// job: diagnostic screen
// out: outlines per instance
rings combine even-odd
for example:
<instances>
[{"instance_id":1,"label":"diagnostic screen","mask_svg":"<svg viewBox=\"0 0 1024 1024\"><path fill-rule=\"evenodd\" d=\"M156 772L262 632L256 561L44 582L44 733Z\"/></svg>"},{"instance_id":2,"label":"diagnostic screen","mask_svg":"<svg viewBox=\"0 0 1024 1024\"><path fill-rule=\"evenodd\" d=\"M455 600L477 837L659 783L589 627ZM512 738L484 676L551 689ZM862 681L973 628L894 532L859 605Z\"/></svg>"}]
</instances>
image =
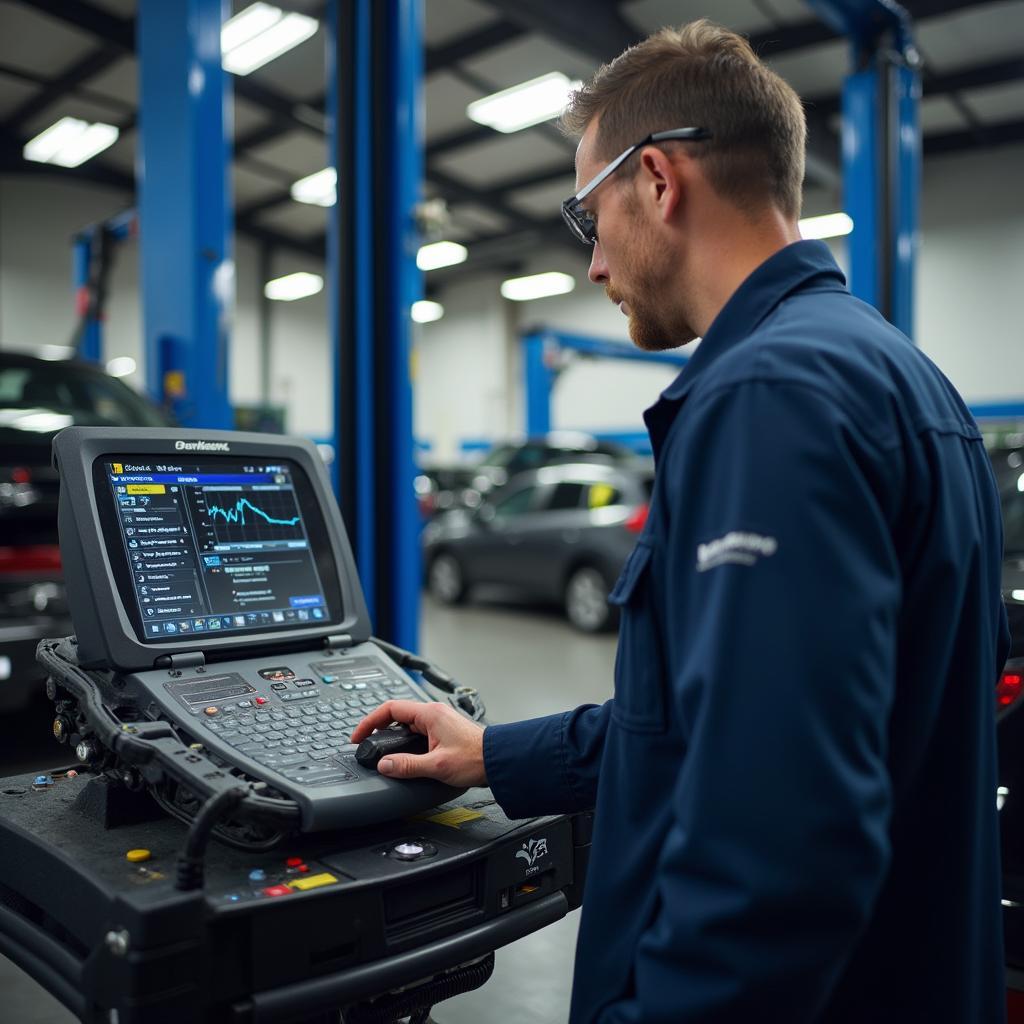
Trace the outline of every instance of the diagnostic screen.
<instances>
[{"instance_id":1,"label":"diagnostic screen","mask_svg":"<svg viewBox=\"0 0 1024 1024\"><path fill-rule=\"evenodd\" d=\"M181 640L184 634L248 633L323 625L339 618L336 578L330 581L332 602L324 585L324 571L333 572L323 520L303 471L289 462L237 462L217 457L194 457L182 462L128 456L103 458L99 464L113 503L104 518L112 559L118 546L122 549L128 573L118 573L121 595L127 602L126 582L134 598L137 630L144 641ZM115 519L119 545L108 535Z\"/></svg>"}]
</instances>

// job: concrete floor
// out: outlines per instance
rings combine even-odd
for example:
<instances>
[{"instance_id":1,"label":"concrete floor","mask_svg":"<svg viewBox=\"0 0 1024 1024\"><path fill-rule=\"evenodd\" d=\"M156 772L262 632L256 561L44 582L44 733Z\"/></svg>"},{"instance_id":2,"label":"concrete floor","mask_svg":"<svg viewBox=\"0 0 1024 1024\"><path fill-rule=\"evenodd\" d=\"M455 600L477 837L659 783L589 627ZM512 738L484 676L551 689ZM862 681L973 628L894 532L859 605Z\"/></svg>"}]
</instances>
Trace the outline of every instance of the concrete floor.
<instances>
[{"instance_id":1,"label":"concrete floor","mask_svg":"<svg viewBox=\"0 0 1024 1024\"><path fill-rule=\"evenodd\" d=\"M490 721L501 722L554 713L584 702L601 702L611 695L615 637L588 637L578 634L556 613L503 603L498 593L482 596L463 608L447 609L424 597L420 650L462 683L477 687L485 697ZM567 1019L578 912L497 952L494 975L484 987L439 1005L434 1015L439 1024L560 1024ZM0 774L7 775L59 764L65 751L48 738L50 711L44 700L38 700L24 715L0 724ZM4 1000L3 1019L22 1024L71 1024L75 1019L35 983L7 960L0 956L0 989Z\"/></svg>"}]
</instances>

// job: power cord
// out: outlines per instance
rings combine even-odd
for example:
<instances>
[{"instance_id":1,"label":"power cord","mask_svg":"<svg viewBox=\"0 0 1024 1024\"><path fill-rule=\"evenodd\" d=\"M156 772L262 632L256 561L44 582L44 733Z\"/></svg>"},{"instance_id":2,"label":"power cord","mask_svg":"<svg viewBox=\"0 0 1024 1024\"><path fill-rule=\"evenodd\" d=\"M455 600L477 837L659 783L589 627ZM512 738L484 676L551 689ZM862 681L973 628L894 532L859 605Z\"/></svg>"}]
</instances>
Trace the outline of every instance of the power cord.
<instances>
[{"instance_id":1,"label":"power cord","mask_svg":"<svg viewBox=\"0 0 1024 1024\"><path fill-rule=\"evenodd\" d=\"M246 799L248 792L246 787L240 785L222 791L206 801L195 817L187 835L182 853L178 856L175 888L181 891L191 891L202 888L204 877L203 863L208 842L215 825Z\"/></svg>"}]
</instances>

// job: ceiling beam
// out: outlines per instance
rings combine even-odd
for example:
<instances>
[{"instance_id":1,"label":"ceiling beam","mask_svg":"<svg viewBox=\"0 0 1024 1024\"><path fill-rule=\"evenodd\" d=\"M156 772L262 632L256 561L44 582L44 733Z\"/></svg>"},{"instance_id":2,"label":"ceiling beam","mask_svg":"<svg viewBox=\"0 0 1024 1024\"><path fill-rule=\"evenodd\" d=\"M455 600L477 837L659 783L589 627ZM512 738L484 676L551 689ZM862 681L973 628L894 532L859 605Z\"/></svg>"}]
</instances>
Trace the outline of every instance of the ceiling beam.
<instances>
[{"instance_id":1,"label":"ceiling beam","mask_svg":"<svg viewBox=\"0 0 1024 1024\"><path fill-rule=\"evenodd\" d=\"M22 156L23 139L8 132L0 125L0 173L67 182L71 181L97 185L124 193L126 203L134 203L136 184L133 175L98 159L90 160L74 169L24 160ZM324 240L319 236L303 241L254 223L239 224L236 219L236 231L247 237L308 256L323 259L325 252Z\"/></svg>"},{"instance_id":2,"label":"ceiling beam","mask_svg":"<svg viewBox=\"0 0 1024 1024\"><path fill-rule=\"evenodd\" d=\"M520 25L524 29L553 39L560 44L582 53L599 63L605 63L612 60L628 47L639 41L641 37L637 31L620 13L615 0L540 0L483 0L505 18Z\"/></svg>"},{"instance_id":3,"label":"ceiling beam","mask_svg":"<svg viewBox=\"0 0 1024 1024\"><path fill-rule=\"evenodd\" d=\"M122 57L122 52L117 46L104 45L95 49L76 62L66 71L46 83L36 95L29 98L12 112L5 121L12 130L20 130L27 122L50 107L53 103L70 93L90 79L103 72Z\"/></svg>"},{"instance_id":4,"label":"ceiling beam","mask_svg":"<svg viewBox=\"0 0 1024 1024\"><path fill-rule=\"evenodd\" d=\"M1024 120L1013 120L972 128L929 135L924 138L923 149L925 157L942 155L981 148L992 148L1024 142Z\"/></svg>"},{"instance_id":5,"label":"ceiling beam","mask_svg":"<svg viewBox=\"0 0 1024 1024\"><path fill-rule=\"evenodd\" d=\"M424 59L424 70L427 75L447 68L453 65L477 56L481 53L520 38L527 33L526 29L512 20L501 19L458 37L444 44L426 48Z\"/></svg>"}]
</instances>

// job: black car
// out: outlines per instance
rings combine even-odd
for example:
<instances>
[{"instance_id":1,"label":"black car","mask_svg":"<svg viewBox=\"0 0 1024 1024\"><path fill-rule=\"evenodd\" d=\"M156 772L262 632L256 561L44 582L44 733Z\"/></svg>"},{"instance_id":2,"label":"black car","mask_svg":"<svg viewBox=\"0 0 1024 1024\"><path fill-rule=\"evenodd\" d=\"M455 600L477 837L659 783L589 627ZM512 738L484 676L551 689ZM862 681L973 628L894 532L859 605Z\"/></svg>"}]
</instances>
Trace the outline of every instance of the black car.
<instances>
[{"instance_id":1,"label":"black car","mask_svg":"<svg viewBox=\"0 0 1024 1024\"><path fill-rule=\"evenodd\" d=\"M64 635L71 631L65 600L57 535L58 476L51 467L51 442L55 433L68 425L169 426L169 421L157 407L94 365L71 361L50 361L13 353L0 353L0 711L10 711L27 703L38 674L35 662L35 646L42 637Z\"/></svg>"},{"instance_id":2,"label":"black car","mask_svg":"<svg viewBox=\"0 0 1024 1024\"><path fill-rule=\"evenodd\" d=\"M503 584L535 598L561 603L571 623L585 632L596 632L612 627L616 617L607 597L645 522L654 473L599 463L573 463L546 467L518 475L476 509L456 509L433 520L423 531L424 559L428 589L440 601L451 604L462 600L476 584Z\"/></svg>"},{"instance_id":3,"label":"black car","mask_svg":"<svg viewBox=\"0 0 1024 1024\"><path fill-rule=\"evenodd\" d=\"M625 465L648 465L647 460L639 459L631 448L617 442L596 439L588 434L575 432L554 432L541 437L496 444L482 460L471 466L424 469L416 479L416 492L421 511L425 517L459 507L477 508L493 490L501 487L518 474L550 465L590 462Z\"/></svg>"}]
</instances>

